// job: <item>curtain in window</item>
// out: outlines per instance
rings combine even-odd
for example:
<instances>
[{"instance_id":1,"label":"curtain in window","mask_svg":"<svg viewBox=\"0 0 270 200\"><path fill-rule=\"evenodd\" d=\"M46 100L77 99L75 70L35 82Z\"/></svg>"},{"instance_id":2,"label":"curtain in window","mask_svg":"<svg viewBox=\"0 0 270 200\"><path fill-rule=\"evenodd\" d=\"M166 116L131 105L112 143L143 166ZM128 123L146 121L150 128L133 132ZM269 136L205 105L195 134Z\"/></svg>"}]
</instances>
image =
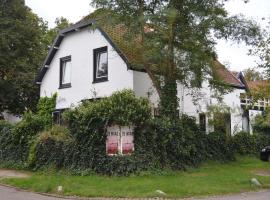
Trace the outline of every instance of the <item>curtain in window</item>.
<instances>
[{"instance_id":1,"label":"curtain in window","mask_svg":"<svg viewBox=\"0 0 270 200\"><path fill-rule=\"evenodd\" d=\"M107 52L102 52L98 54L97 57L97 70L96 74L97 72L96 77L98 78L107 77L108 71L107 55Z\"/></svg>"},{"instance_id":2,"label":"curtain in window","mask_svg":"<svg viewBox=\"0 0 270 200\"><path fill-rule=\"evenodd\" d=\"M65 62L64 61L62 72L63 73L62 76L62 84L72 83L71 82L71 62L69 61Z\"/></svg>"}]
</instances>

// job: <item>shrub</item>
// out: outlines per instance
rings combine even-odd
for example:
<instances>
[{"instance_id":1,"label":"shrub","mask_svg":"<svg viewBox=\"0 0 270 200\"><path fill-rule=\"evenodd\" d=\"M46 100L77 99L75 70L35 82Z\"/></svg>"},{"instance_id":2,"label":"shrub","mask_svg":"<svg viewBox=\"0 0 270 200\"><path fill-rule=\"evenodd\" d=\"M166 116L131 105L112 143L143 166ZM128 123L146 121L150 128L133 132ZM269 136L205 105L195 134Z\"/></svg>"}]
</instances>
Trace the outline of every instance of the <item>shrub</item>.
<instances>
[{"instance_id":1,"label":"shrub","mask_svg":"<svg viewBox=\"0 0 270 200\"><path fill-rule=\"evenodd\" d=\"M251 133L244 132L240 132L236 134L233 139L234 149L235 147L236 152L242 155L248 154L252 154L256 153L257 147L257 143L258 143L257 139L259 139L254 135L249 134Z\"/></svg>"},{"instance_id":2,"label":"shrub","mask_svg":"<svg viewBox=\"0 0 270 200\"><path fill-rule=\"evenodd\" d=\"M14 162L17 161L21 161L20 157L18 153L19 152L17 146L17 145L14 141L13 127L14 126L5 121L0 121L0 159L3 161L10 161Z\"/></svg>"},{"instance_id":3,"label":"shrub","mask_svg":"<svg viewBox=\"0 0 270 200\"><path fill-rule=\"evenodd\" d=\"M233 140L231 136L228 136L228 134L224 132L212 132L207 135L206 134L206 138L204 142L206 152L207 156L206 154L207 159L214 160L224 161L233 160L235 159L235 151L233 145Z\"/></svg>"},{"instance_id":4,"label":"shrub","mask_svg":"<svg viewBox=\"0 0 270 200\"><path fill-rule=\"evenodd\" d=\"M60 168L64 166L65 160L68 154L72 153L67 151L73 146L73 142L74 142L69 132L65 127L57 126L53 126L51 130L44 131L36 137L35 141L32 143L28 159L29 166L36 168L40 168L52 165L57 168Z\"/></svg>"},{"instance_id":5,"label":"shrub","mask_svg":"<svg viewBox=\"0 0 270 200\"><path fill-rule=\"evenodd\" d=\"M255 118L253 126L254 132L255 132L268 135L270 136L270 115L269 110L267 110L263 112L262 115L257 115Z\"/></svg>"},{"instance_id":6,"label":"shrub","mask_svg":"<svg viewBox=\"0 0 270 200\"><path fill-rule=\"evenodd\" d=\"M99 173L111 175L125 175L139 170L137 169L144 169L149 162L146 160L150 157L144 155L142 152L146 153L140 147L144 145L139 142L140 140L150 142L143 137L147 137L136 130L134 134L135 139L135 153L131 156L126 155L110 156L106 155L106 127L115 124L122 126L127 126L131 125L137 127L137 130L145 124L151 117L151 108L147 99L135 97L134 93L128 89L123 91L114 93L112 96L99 100L91 102L86 102L74 109L64 113L64 119L68 122L70 131L76 142L76 147L74 145L73 154L68 157L72 159L70 168L74 169L74 168L83 170L90 169ZM141 136L139 141L137 134Z\"/></svg>"},{"instance_id":7,"label":"shrub","mask_svg":"<svg viewBox=\"0 0 270 200\"><path fill-rule=\"evenodd\" d=\"M195 119L187 116L183 115L181 119L173 121L163 118L154 120L154 126L156 134L157 134L155 142L156 154L155 156L159 157L159 160L162 167L169 167L173 169L184 169L189 166L197 166L201 162L204 157L203 144L198 138L201 138L202 134L195 123Z\"/></svg>"}]
</instances>

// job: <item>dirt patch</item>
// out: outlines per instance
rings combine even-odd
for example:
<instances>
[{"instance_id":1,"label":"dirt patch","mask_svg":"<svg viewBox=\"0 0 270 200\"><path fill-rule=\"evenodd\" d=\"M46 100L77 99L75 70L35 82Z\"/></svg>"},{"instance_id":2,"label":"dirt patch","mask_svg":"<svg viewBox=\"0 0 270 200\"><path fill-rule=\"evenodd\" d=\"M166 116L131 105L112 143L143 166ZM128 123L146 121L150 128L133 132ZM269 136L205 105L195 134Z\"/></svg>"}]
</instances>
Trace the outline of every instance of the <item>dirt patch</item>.
<instances>
[{"instance_id":1,"label":"dirt patch","mask_svg":"<svg viewBox=\"0 0 270 200\"><path fill-rule=\"evenodd\" d=\"M255 173L253 174L260 176L265 176L270 177L270 170L257 170L252 172Z\"/></svg>"},{"instance_id":2,"label":"dirt patch","mask_svg":"<svg viewBox=\"0 0 270 200\"><path fill-rule=\"evenodd\" d=\"M25 173L20 172L12 170L0 170L0 179L9 178L25 178L29 177L29 175Z\"/></svg>"}]
</instances>

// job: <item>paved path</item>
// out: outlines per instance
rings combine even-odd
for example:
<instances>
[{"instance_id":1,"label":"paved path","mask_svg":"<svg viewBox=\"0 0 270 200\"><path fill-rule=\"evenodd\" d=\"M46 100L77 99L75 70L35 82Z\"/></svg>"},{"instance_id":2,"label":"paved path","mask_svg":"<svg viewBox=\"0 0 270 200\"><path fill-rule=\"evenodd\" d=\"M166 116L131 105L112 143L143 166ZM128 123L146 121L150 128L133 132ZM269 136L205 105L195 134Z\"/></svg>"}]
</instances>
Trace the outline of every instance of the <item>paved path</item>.
<instances>
[{"instance_id":1,"label":"paved path","mask_svg":"<svg viewBox=\"0 0 270 200\"><path fill-rule=\"evenodd\" d=\"M8 187L2 186L0 186L0 200L68 200L68 199L59 198L46 196L41 195L29 192L27 192ZM236 195L226 196L223 197L221 196L210 198L201 198L203 199L190 198L185 200L269 200L270 198L270 191L268 190L269 191L252 192L248 193L244 193ZM95 198L95 200L98 200L103 198ZM69 198L69 200L70 200L73 198ZM106 199L109 200L111 199ZM125 199L120 199L123 200Z\"/></svg>"},{"instance_id":2,"label":"paved path","mask_svg":"<svg viewBox=\"0 0 270 200\"><path fill-rule=\"evenodd\" d=\"M60 200L62 199L51 197L49 197L33 193L21 191L16 189L2 186L0 186L0 200Z\"/></svg>"}]
</instances>

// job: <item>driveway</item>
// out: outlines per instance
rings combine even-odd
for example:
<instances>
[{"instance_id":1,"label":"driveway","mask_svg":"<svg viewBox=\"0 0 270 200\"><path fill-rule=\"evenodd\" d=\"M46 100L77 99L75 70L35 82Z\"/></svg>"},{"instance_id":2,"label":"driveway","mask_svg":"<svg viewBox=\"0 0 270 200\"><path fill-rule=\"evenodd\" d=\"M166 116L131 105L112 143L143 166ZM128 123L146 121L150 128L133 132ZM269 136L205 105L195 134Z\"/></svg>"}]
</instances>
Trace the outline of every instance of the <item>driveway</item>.
<instances>
[{"instance_id":1,"label":"driveway","mask_svg":"<svg viewBox=\"0 0 270 200\"><path fill-rule=\"evenodd\" d=\"M66 199L53 197L46 196L29 192L27 192L16 189L10 187L0 186L0 199L3 200L69 200L76 200L72 198L70 198ZM220 196L208 198L203 198L202 199L190 198L185 200L269 200L270 198L270 192L269 190L267 191L253 192L238 194L239 195L224 196ZM95 198L95 200L100 200L103 198ZM109 200L111 199L106 199Z\"/></svg>"}]
</instances>

